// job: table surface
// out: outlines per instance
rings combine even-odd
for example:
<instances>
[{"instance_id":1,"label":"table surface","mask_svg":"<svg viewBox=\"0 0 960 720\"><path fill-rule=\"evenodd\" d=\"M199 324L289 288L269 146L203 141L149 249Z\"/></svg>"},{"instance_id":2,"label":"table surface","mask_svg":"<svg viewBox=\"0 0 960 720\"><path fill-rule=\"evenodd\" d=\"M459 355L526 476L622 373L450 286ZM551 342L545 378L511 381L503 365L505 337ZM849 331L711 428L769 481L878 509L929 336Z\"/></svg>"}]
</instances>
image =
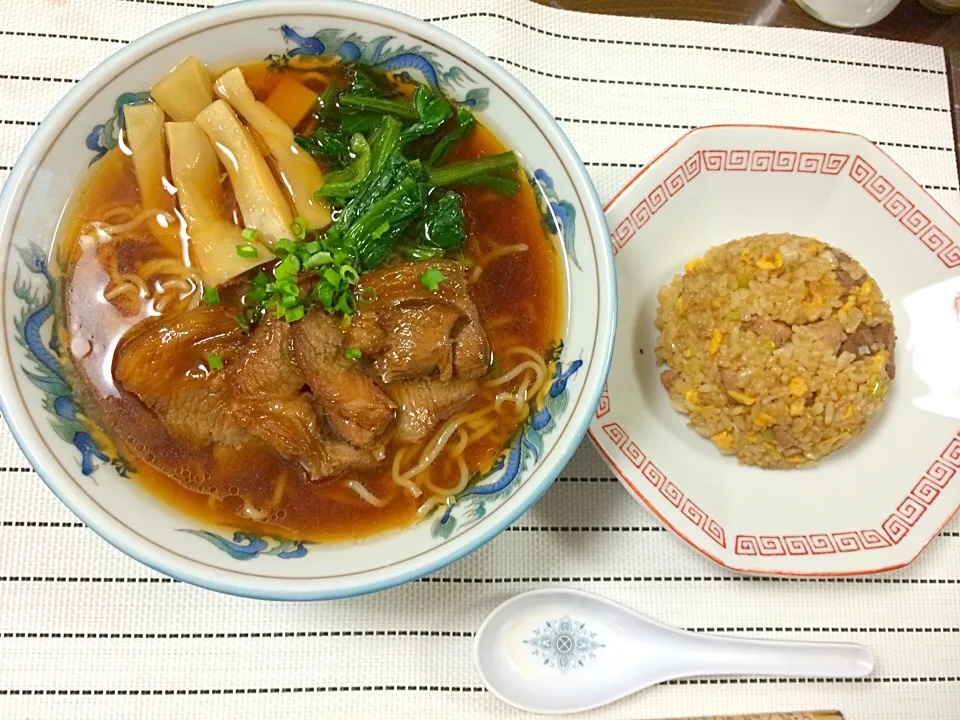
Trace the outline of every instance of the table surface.
<instances>
[{"instance_id":1,"label":"table surface","mask_svg":"<svg viewBox=\"0 0 960 720\"><path fill-rule=\"evenodd\" d=\"M862 642L879 658L876 675L855 683L751 678L685 679L596 712L596 719L690 716L840 707L850 720L957 720L960 703L960 517L953 521L910 568L875 577L791 581L731 574L693 550L629 498L591 447L581 448L546 495L518 522L479 551L426 579L374 595L327 603L264 603L208 592L157 574L103 543L44 488L0 422L0 718L181 718L387 717L400 719L518 717L481 687L472 667L473 632L489 611L515 593L558 584L599 593L664 622L709 632L755 638ZM645 163L687 128L732 119L847 129L878 141L942 203L960 216L960 200L940 51L926 46L895 47L827 33L752 32L754 1L674 0L673 6L645 0L540 0L568 8L746 23L738 26L659 22L597 14L569 16L515 0L372 0L426 18L496 56L552 110L586 162L603 199L608 199ZM0 183L38 122L73 81L125 42L219 0L0 0ZM957 54L957 17L943 22L910 5L900 11L920 20L894 20L897 39L952 42ZM765 24L823 27L786 2L767 0ZM909 34L918 21L925 35Z\"/></svg>"},{"instance_id":2,"label":"table surface","mask_svg":"<svg viewBox=\"0 0 960 720\"><path fill-rule=\"evenodd\" d=\"M958 165L960 169L960 13L951 16L939 15L921 6L918 0L904 0L887 18L872 26L854 30L836 28L823 23L809 15L792 0L645 0L535 0L541 4L574 11L763 26L800 28L838 32L941 46L945 50L951 95L955 144Z\"/></svg>"}]
</instances>

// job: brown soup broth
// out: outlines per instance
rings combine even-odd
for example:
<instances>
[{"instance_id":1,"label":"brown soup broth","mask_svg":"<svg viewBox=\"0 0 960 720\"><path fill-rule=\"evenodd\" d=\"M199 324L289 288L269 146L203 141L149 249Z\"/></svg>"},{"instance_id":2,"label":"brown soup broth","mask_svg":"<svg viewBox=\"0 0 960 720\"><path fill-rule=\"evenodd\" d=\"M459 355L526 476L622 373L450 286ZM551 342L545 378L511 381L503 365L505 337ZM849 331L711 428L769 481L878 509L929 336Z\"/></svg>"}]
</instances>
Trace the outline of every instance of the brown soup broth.
<instances>
[{"instance_id":1,"label":"brown soup broth","mask_svg":"<svg viewBox=\"0 0 960 720\"><path fill-rule=\"evenodd\" d=\"M391 463L397 452L403 452L402 471L413 466L427 442L414 446L389 440L386 461L375 469L351 474L387 505L377 508L362 500L338 478L312 483L298 463L277 455L268 445L252 442L238 448L190 449L161 430L144 435L136 419L149 412L113 384L113 350L125 332L155 311L103 300L111 274L134 272L143 262L170 256L144 225L93 249L80 242L80 236L117 206L140 206L132 159L116 148L98 162L64 222L53 265L65 269L67 280L63 301L68 334L61 346L68 347L87 407L133 470L131 475L163 501L200 520L292 538L321 541L360 537L415 522L418 506L432 494L427 491L417 500L392 481ZM543 228L532 188L524 181L517 196L506 197L484 188L461 187L468 232L465 256L482 268L471 293L496 358L491 377L519 363L523 358L504 355L511 348L523 345L543 355L559 336L563 306L558 254ZM517 427L519 417L509 412L498 415L496 424L463 452L471 475L490 469ZM345 67L295 59L284 70L301 74L301 81L319 92L330 82L343 86L348 80ZM450 160L472 159L505 151L504 146L479 123L457 147ZM202 485L186 486L153 467L185 456L207 468ZM263 101L284 75L263 62L242 67L248 84ZM429 470L429 480L439 487L455 486L460 474L455 460L442 454ZM481 390L465 412L488 407L498 393L515 388L518 382L491 388L481 381ZM237 215L227 182L222 212L226 219ZM518 244L527 245L526 252L497 252ZM240 302L226 293L221 300L227 305ZM302 133L315 121L309 118L297 130Z\"/></svg>"}]
</instances>

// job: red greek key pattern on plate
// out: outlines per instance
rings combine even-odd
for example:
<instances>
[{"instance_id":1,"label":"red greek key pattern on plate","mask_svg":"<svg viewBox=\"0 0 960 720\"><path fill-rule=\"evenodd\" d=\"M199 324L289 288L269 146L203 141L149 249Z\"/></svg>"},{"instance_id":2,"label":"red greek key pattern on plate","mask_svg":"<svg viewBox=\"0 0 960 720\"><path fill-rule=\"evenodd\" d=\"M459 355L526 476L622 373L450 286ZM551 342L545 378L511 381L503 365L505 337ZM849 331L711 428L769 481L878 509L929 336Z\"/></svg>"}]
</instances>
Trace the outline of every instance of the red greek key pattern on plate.
<instances>
[{"instance_id":1,"label":"red greek key pattern on plate","mask_svg":"<svg viewBox=\"0 0 960 720\"><path fill-rule=\"evenodd\" d=\"M662 495L676 507L679 508L681 503L684 499L684 494L671 482L667 480L660 486L659 491L661 495Z\"/></svg>"},{"instance_id":2,"label":"red greek key pattern on plate","mask_svg":"<svg viewBox=\"0 0 960 720\"><path fill-rule=\"evenodd\" d=\"M789 555L809 555L812 551L809 539L805 536L784 536L783 541L785 547Z\"/></svg>"},{"instance_id":3,"label":"red greek key pattern on plate","mask_svg":"<svg viewBox=\"0 0 960 720\"><path fill-rule=\"evenodd\" d=\"M652 461L649 461L641 467L641 475L651 483L656 488L660 487L666 479L666 477Z\"/></svg>"},{"instance_id":4,"label":"red greek key pattern on plate","mask_svg":"<svg viewBox=\"0 0 960 720\"><path fill-rule=\"evenodd\" d=\"M798 172L805 173L821 173L826 156L825 153L815 153L805 152L800 154L797 168Z\"/></svg>"},{"instance_id":5,"label":"red greek key pattern on plate","mask_svg":"<svg viewBox=\"0 0 960 720\"><path fill-rule=\"evenodd\" d=\"M861 157L857 155L850 168L849 175L857 184L862 185L876 174L874 168Z\"/></svg>"},{"instance_id":6,"label":"red greek key pattern on plate","mask_svg":"<svg viewBox=\"0 0 960 720\"><path fill-rule=\"evenodd\" d=\"M914 487L911 492L911 496L916 498L920 502L927 505L931 504L940 493L940 488L929 478L923 477Z\"/></svg>"},{"instance_id":7,"label":"red greek key pattern on plate","mask_svg":"<svg viewBox=\"0 0 960 720\"><path fill-rule=\"evenodd\" d=\"M719 545L726 548L725 531L713 518L708 518L706 523L703 528L704 532Z\"/></svg>"},{"instance_id":8,"label":"red greek key pattern on plate","mask_svg":"<svg viewBox=\"0 0 960 720\"><path fill-rule=\"evenodd\" d=\"M953 438L948 446L941 454L941 458L952 467L960 467L960 435L957 437Z\"/></svg>"},{"instance_id":9,"label":"red greek key pattern on plate","mask_svg":"<svg viewBox=\"0 0 960 720\"><path fill-rule=\"evenodd\" d=\"M913 526L926 510L927 506L916 498L909 495L901 502L897 509L898 514L907 521L909 525Z\"/></svg>"},{"instance_id":10,"label":"red greek key pattern on plate","mask_svg":"<svg viewBox=\"0 0 960 720\"><path fill-rule=\"evenodd\" d=\"M948 464L938 459L930 466L926 472L924 477L932 480L937 485L942 488L946 486L956 473L955 468Z\"/></svg>"},{"instance_id":11,"label":"red greek key pattern on plate","mask_svg":"<svg viewBox=\"0 0 960 720\"><path fill-rule=\"evenodd\" d=\"M883 202L894 190L894 186L883 175L876 175L864 185L864 189L879 202Z\"/></svg>"},{"instance_id":12,"label":"red greek key pattern on plate","mask_svg":"<svg viewBox=\"0 0 960 720\"><path fill-rule=\"evenodd\" d=\"M680 508L682 514L697 526L702 528L708 516L694 503L687 497Z\"/></svg>"},{"instance_id":13,"label":"red greek key pattern on plate","mask_svg":"<svg viewBox=\"0 0 960 720\"><path fill-rule=\"evenodd\" d=\"M952 244L944 249L937 255L940 259L947 267L952 269L960 266L960 246Z\"/></svg>"},{"instance_id":14,"label":"red greek key pattern on plate","mask_svg":"<svg viewBox=\"0 0 960 720\"><path fill-rule=\"evenodd\" d=\"M865 159L857 155L850 167L849 177L859 185L893 217L919 238L924 245L933 252L946 267L952 269L960 266L960 247L939 227L931 224L930 218L916 208L916 204L910 201L901 189L896 188L888 179L878 173Z\"/></svg>"},{"instance_id":15,"label":"red greek key pattern on plate","mask_svg":"<svg viewBox=\"0 0 960 720\"><path fill-rule=\"evenodd\" d=\"M633 207L610 234L614 255L619 253L641 228L645 226L662 207L682 190L705 169L712 172L791 172L838 175L851 159L848 154L775 150L709 149L695 152L665 176L665 180Z\"/></svg>"},{"instance_id":16,"label":"red greek key pattern on plate","mask_svg":"<svg viewBox=\"0 0 960 720\"><path fill-rule=\"evenodd\" d=\"M726 547L726 534L722 526L712 518L660 470L640 449L618 423L609 423L602 426L601 430L613 443L621 455L640 471L641 476L674 507L679 510L682 517L697 527L721 547ZM606 387L602 396L609 400ZM604 414L610 410L608 404Z\"/></svg>"},{"instance_id":17,"label":"red greek key pattern on plate","mask_svg":"<svg viewBox=\"0 0 960 720\"><path fill-rule=\"evenodd\" d=\"M777 556L782 555L801 556L813 554L832 554L854 552L890 547L902 541L919 519L937 499L960 468L960 433L950 441L940 458L935 459L919 481L882 524L881 528L825 534L780 536L769 536L737 535L734 546L735 554L745 556Z\"/></svg>"},{"instance_id":18,"label":"red greek key pattern on plate","mask_svg":"<svg viewBox=\"0 0 960 720\"><path fill-rule=\"evenodd\" d=\"M647 458L633 441L628 439L628 440L621 449L625 455L637 469L640 469L644 464Z\"/></svg>"},{"instance_id":19,"label":"red greek key pattern on plate","mask_svg":"<svg viewBox=\"0 0 960 720\"><path fill-rule=\"evenodd\" d=\"M860 537L862 541L864 549L872 549L891 546L891 542L876 529L868 529L860 532Z\"/></svg>"},{"instance_id":20,"label":"red greek key pattern on plate","mask_svg":"<svg viewBox=\"0 0 960 720\"><path fill-rule=\"evenodd\" d=\"M849 159L849 154L831 153L827 155L821 171L823 174L838 175L846 165Z\"/></svg>"},{"instance_id":21,"label":"red greek key pattern on plate","mask_svg":"<svg viewBox=\"0 0 960 720\"><path fill-rule=\"evenodd\" d=\"M773 167L773 171L778 172L793 172L796 170L798 153L793 151L777 151Z\"/></svg>"},{"instance_id":22,"label":"red greek key pattern on plate","mask_svg":"<svg viewBox=\"0 0 960 720\"><path fill-rule=\"evenodd\" d=\"M831 537L826 534L815 534L809 536L809 540L812 552L815 554L831 554L836 552L836 547Z\"/></svg>"},{"instance_id":23,"label":"red greek key pattern on plate","mask_svg":"<svg viewBox=\"0 0 960 720\"><path fill-rule=\"evenodd\" d=\"M618 423L612 423L602 426L603 431L619 449L626 442L628 438L626 433Z\"/></svg>"},{"instance_id":24,"label":"red greek key pattern on plate","mask_svg":"<svg viewBox=\"0 0 960 720\"><path fill-rule=\"evenodd\" d=\"M844 532L832 534L834 539L840 552L854 552L864 549L857 532Z\"/></svg>"},{"instance_id":25,"label":"red greek key pattern on plate","mask_svg":"<svg viewBox=\"0 0 960 720\"><path fill-rule=\"evenodd\" d=\"M914 235L918 235L929 227L931 220L923 213L918 209L914 208L913 210L905 214L900 220L901 224L905 225Z\"/></svg>"},{"instance_id":26,"label":"red greek key pattern on plate","mask_svg":"<svg viewBox=\"0 0 960 720\"><path fill-rule=\"evenodd\" d=\"M882 529L886 534L891 539L893 543L897 544L909 533L910 527L900 516L894 513L889 516L882 526Z\"/></svg>"},{"instance_id":27,"label":"red greek key pattern on plate","mask_svg":"<svg viewBox=\"0 0 960 720\"><path fill-rule=\"evenodd\" d=\"M596 411L595 415L598 420L610 412L610 402L608 385L605 383Z\"/></svg>"},{"instance_id":28,"label":"red greek key pattern on plate","mask_svg":"<svg viewBox=\"0 0 960 720\"><path fill-rule=\"evenodd\" d=\"M884 204L884 208L895 218L900 218L914 208L913 204L908 201L899 191L895 191Z\"/></svg>"}]
</instances>

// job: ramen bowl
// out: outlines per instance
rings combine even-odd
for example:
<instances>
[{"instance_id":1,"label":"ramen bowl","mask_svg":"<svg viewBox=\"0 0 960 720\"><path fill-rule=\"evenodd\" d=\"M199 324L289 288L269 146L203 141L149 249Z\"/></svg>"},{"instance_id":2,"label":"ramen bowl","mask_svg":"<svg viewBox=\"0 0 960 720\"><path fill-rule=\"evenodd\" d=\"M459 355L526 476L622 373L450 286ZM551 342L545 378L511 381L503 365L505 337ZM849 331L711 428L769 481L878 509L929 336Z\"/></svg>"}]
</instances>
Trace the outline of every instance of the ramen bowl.
<instances>
[{"instance_id":1,"label":"ramen bowl","mask_svg":"<svg viewBox=\"0 0 960 720\"><path fill-rule=\"evenodd\" d=\"M508 526L544 492L579 444L598 401L611 359L616 310L615 276L604 216L594 189L577 154L549 114L526 89L483 54L441 30L401 14L352 2L262 2L230 5L182 19L129 45L88 74L52 111L23 152L0 197L0 250L3 256L1 390L3 417L43 481L83 522L118 549L154 569L186 582L227 593L265 599L300 600L336 598L380 590L424 576L470 553ZM143 100L143 93L183 56L195 55L214 69L269 56L279 59L310 55L356 60L394 72L405 72L469 109L517 153L535 191L543 226L563 260L565 321L543 405L509 442L491 471L476 479L448 505L407 528L348 542L312 543L206 523L181 513L150 495L89 416L63 351L60 264L52 252L60 220L86 170L119 143L123 107Z\"/></svg>"}]
</instances>

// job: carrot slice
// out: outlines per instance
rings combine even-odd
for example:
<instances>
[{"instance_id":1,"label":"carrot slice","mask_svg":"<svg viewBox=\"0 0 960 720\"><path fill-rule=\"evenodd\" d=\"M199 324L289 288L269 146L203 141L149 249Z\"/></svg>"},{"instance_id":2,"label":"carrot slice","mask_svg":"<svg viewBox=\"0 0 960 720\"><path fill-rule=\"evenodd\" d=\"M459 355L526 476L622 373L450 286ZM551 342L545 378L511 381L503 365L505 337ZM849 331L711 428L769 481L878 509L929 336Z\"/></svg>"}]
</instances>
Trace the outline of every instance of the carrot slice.
<instances>
[{"instance_id":1,"label":"carrot slice","mask_svg":"<svg viewBox=\"0 0 960 720\"><path fill-rule=\"evenodd\" d=\"M294 79L288 76L280 82L264 103L289 126L294 129L314 106L318 97L316 93Z\"/></svg>"}]
</instances>

